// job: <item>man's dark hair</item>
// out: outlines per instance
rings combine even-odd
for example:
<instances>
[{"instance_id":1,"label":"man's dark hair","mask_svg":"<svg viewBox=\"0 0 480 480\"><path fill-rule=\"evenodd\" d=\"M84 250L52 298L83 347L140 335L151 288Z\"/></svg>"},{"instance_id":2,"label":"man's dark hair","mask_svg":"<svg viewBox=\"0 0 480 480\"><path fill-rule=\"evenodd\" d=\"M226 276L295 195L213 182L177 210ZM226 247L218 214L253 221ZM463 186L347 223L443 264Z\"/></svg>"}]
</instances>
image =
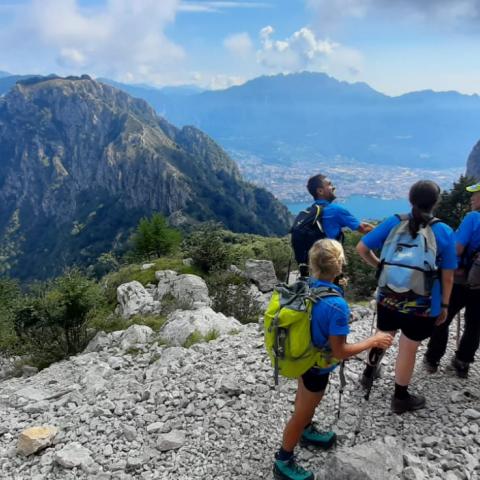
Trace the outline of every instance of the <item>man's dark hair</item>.
<instances>
[{"instance_id":1,"label":"man's dark hair","mask_svg":"<svg viewBox=\"0 0 480 480\"><path fill-rule=\"evenodd\" d=\"M316 201L317 197L317 192L316 194L317 189L322 187L323 183L326 178L326 176L321 174L317 174L309 178L308 182L307 183L307 188L309 192Z\"/></svg>"}]
</instances>

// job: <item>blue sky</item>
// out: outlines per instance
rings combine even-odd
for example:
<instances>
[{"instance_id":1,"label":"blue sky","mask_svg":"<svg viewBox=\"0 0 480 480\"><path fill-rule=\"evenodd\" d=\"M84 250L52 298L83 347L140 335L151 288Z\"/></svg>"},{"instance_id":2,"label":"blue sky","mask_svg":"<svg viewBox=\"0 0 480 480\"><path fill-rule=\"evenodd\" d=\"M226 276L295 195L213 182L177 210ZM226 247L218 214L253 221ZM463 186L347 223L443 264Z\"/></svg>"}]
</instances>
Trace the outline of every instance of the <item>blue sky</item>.
<instances>
[{"instance_id":1,"label":"blue sky","mask_svg":"<svg viewBox=\"0 0 480 480\"><path fill-rule=\"evenodd\" d=\"M321 71L350 82L365 81L378 90L393 95L420 89L456 90L466 93L480 93L480 0L0 0L0 69L15 73L57 73L62 75L86 73L132 83L146 83L156 85L197 84L207 88L223 88L257 76L306 70Z\"/></svg>"}]
</instances>

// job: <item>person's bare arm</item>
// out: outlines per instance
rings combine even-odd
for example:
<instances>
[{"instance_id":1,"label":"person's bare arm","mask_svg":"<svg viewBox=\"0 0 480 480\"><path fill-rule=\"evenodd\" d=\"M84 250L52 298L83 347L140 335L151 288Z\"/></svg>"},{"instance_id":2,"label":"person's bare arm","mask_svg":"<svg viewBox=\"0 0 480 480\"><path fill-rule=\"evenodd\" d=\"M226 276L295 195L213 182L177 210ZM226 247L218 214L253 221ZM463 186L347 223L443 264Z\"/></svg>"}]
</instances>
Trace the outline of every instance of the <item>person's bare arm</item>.
<instances>
[{"instance_id":1,"label":"person's bare arm","mask_svg":"<svg viewBox=\"0 0 480 480\"><path fill-rule=\"evenodd\" d=\"M357 343L350 344L346 342L346 336L330 336L329 341L333 355L337 359L342 360L354 356L363 351L376 347L383 349L386 349L391 346L393 339L392 335L383 332L379 332L374 335Z\"/></svg>"},{"instance_id":2,"label":"person's bare arm","mask_svg":"<svg viewBox=\"0 0 480 480\"><path fill-rule=\"evenodd\" d=\"M368 233L374 229L374 226L371 224L366 222L362 222L357 230L358 231L363 234L364 234Z\"/></svg>"},{"instance_id":3,"label":"person's bare arm","mask_svg":"<svg viewBox=\"0 0 480 480\"><path fill-rule=\"evenodd\" d=\"M441 274L442 292L442 304L447 305L449 304L449 302L454 281L454 270L442 270ZM435 323L437 325L444 323L447 317L448 311L448 307L442 307L442 310Z\"/></svg>"},{"instance_id":4,"label":"person's bare arm","mask_svg":"<svg viewBox=\"0 0 480 480\"><path fill-rule=\"evenodd\" d=\"M456 243L456 253L458 257L461 257L463 254L465 249L464 245L460 244L461 243Z\"/></svg>"},{"instance_id":5,"label":"person's bare arm","mask_svg":"<svg viewBox=\"0 0 480 480\"><path fill-rule=\"evenodd\" d=\"M375 268L377 268L380 262L380 261L376 255L362 242L364 241L361 241L357 244L356 249L357 252L363 260L370 265Z\"/></svg>"}]
</instances>

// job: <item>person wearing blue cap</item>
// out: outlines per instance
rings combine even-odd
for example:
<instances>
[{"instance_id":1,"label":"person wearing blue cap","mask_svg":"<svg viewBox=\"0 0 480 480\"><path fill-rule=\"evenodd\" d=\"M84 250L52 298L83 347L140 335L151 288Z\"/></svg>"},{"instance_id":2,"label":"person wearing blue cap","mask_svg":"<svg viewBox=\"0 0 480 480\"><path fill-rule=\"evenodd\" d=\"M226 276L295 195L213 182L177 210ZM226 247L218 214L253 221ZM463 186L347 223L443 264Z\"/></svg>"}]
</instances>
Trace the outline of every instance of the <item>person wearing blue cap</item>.
<instances>
[{"instance_id":1,"label":"person wearing blue cap","mask_svg":"<svg viewBox=\"0 0 480 480\"><path fill-rule=\"evenodd\" d=\"M471 200L471 211L464 218L456 232L456 244L457 254L460 258L459 267L456 273L455 282L450 299L447 318L444 323L437 325L430 339L424 359L425 368L430 373L436 373L441 359L445 353L448 341L448 328L454 317L461 309L465 307L465 328L455 355L452 359L451 365L458 376L464 378L468 376L469 366L474 360L474 356L480 344L480 182L466 188L467 191L472 193Z\"/></svg>"}]
</instances>

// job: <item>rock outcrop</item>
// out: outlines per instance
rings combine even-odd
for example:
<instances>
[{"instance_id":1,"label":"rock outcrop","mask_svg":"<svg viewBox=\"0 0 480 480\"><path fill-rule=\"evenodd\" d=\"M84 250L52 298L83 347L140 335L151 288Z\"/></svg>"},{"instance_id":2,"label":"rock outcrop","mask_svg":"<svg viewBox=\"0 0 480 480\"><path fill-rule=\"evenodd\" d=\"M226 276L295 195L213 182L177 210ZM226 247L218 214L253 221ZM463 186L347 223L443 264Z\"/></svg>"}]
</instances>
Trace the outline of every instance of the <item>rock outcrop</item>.
<instances>
[{"instance_id":1,"label":"rock outcrop","mask_svg":"<svg viewBox=\"0 0 480 480\"><path fill-rule=\"evenodd\" d=\"M467 163L466 175L472 177L476 179L476 181L480 181L480 140L474 147L472 151L469 156Z\"/></svg>"}]
</instances>

